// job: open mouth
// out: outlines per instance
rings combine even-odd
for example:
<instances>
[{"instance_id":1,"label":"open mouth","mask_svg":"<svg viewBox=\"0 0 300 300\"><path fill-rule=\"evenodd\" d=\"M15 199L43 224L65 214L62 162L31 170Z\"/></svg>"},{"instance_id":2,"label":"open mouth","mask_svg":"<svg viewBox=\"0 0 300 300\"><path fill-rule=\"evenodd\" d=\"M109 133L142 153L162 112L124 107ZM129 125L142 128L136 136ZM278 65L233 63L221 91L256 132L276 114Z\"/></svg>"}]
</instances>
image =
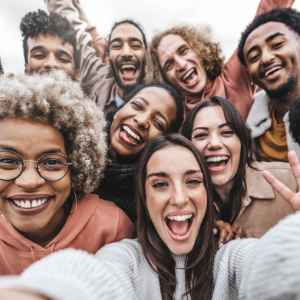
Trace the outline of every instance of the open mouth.
<instances>
[{"instance_id":1,"label":"open mouth","mask_svg":"<svg viewBox=\"0 0 300 300\"><path fill-rule=\"evenodd\" d=\"M130 127L124 124L122 126L121 124L120 137L121 139L131 145L138 145L142 143L143 141L143 140L140 134L137 133L139 132L134 132Z\"/></svg>"},{"instance_id":2,"label":"open mouth","mask_svg":"<svg viewBox=\"0 0 300 300\"><path fill-rule=\"evenodd\" d=\"M209 169L213 171L219 171L225 169L228 163L229 159L229 157L227 156L215 156L211 157L207 157L206 160L207 164Z\"/></svg>"},{"instance_id":3,"label":"open mouth","mask_svg":"<svg viewBox=\"0 0 300 300\"><path fill-rule=\"evenodd\" d=\"M120 70L122 74L125 78L131 78L135 76L137 69L135 65L133 64L125 64L121 66Z\"/></svg>"},{"instance_id":4,"label":"open mouth","mask_svg":"<svg viewBox=\"0 0 300 300\"><path fill-rule=\"evenodd\" d=\"M185 84L192 85L197 80L198 76L197 72L195 68L191 68L193 69L190 69L187 73L183 75L181 79Z\"/></svg>"},{"instance_id":5,"label":"open mouth","mask_svg":"<svg viewBox=\"0 0 300 300\"><path fill-rule=\"evenodd\" d=\"M193 225L194 215L192 214L187 214L189 215L168 216L165 219L165 221L169 230L169 232L172 238L177 241L179 240L180 241L188 239L191 233L192 223Z\"/></svg>"},{"instance_id":6,"label":"open mouth","mask_svg":"<svg viewBox=\"0 0 300 300\"><path fill-rule=\"evenodd\" d=\"M278 66L274 67L269 70L268 70L264 73L264 77L268 77L268 76L273 74L277 71L283 68L283 66Z\"/></svg>"}]
</instances>

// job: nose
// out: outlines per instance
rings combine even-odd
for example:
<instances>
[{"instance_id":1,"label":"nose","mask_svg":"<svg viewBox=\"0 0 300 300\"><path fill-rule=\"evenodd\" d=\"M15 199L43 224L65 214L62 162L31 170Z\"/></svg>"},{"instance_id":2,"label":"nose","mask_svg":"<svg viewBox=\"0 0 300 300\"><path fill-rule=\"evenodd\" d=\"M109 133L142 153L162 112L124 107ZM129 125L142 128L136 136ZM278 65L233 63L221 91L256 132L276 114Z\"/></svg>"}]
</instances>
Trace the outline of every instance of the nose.
<instances>
[{"instance_id":1,"label":"nose","mask_svg":"<svg viewBox=\"0 0 300 300\"><path fill-rule=\"evenodd\" d=\"M268 64L266 65L270 64L275 57L274 53L271 52L273 51L265 50L262 53L262 64Z\"/></svg>"},{"instance_id":2,"label":"nose","mask_svg":"<svg viewBox=\"0 0 300 300\"><path fill-rule=\"evenodd\" d=\"M25 190L32 191L43 185L45 181L38 173L36 168L35 167L35 162L28 162L25 164L27 164L25 168L21 174L16 180L15 178L15 183L19 186L25 189Z\"/></svg>"},{"instance_id":3,"label":"nose","mask_svg":"<svg viewBox=\"0 0 300 300\"><path fill-rule=\"evenodd\" d=\"M150 119L148 114L146 113L142 113L140 114L135 116L134 120L138 127L142 128L140 129L145 129L149 128Z\"/></svg>"},{"instance_id":4,"label":"nose","mask_svg":"<svg viewBox=\"0 0 300 300\"><path fill-rule=\"evenodd\" d=\"M130 45L128 43L124 43L122 50L122 54L121 55L125 57L128 57L132 56L132 53Z\"/></svg>"},{"instance_id":5,"label":"nose","mask_svg":"<svg viewBox=\"0 0 300 300\"><path fill-rule=\"evenodd\" d=\"M182 184L178 182L178 183L175 184L172 195L171 194L170 204L175 206L178 208L182 208L188 203L189 199L185 192L185 190L182 186Z\"/></svg>"},{"instance_id":6,"label":"nose","mask_svg":"<svg viewBox=\"0 0 300 300\"><path fill-rule=\"evenodd\" d=\"M49 54L47 57L45 63L44 61L44 66L46 69L57 68L61 68L60 65L57 60L54 54Z\"/></svg>"},{"instance_id":7,"label":"nose","mask_svg":"<svg viewBox=\"0 0 300 300\"><path fill-rule=\"evenodd\" d=\"M214 134L216 135L211 135L209 141L207 142L209 142L207 147L209 148L207 149L213 150L217 150L221 148L222 148L222 142L219 136L220 135Z\"/></svg>"},{"instance_id":8,"label":"nose","mask_svg":"<svg viewBox=\"0 0 300 300\"><path fill-rule=\"evenodd\" d=\"M187 63L185 59L177 55L174 58L176 65L176 69L180 71L182 71L186 69L186 67Z\"/></svg>"}]
</instances>

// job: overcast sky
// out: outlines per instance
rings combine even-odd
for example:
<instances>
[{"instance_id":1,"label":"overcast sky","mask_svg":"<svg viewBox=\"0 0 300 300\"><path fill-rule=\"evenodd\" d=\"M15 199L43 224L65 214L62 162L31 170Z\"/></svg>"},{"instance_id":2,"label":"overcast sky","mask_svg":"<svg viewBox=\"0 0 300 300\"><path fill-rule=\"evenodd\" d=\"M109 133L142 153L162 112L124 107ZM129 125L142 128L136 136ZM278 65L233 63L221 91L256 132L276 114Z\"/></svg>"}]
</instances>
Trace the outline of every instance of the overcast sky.
<instances>
[{"instance_id":1,"label":"overcast sky","mask_svg":"<svg viewBox=\"0 0 300 300\"><path fill-rule=\"evenodd\" d=\"M83 6L87 15L90 19L97 27L99 32L104 35L109 34L111 26L114 22L126 18L130 18L140 22L145 31L148 41L149 41L156 30L162 30L174 25L181 23L204 24L209 24L213 29L215 40L220 42L227 60L237 46L241 31L243 31L248 23L253 19L260 0L140 0L80 0ZM41 9L47 10L43 0L0 0L0 55L6 72L23 72L24 68L24 62L22 46L22 40L19 28L19 24L21 19L27 12ZM296 2L293 7L300 10L300 1Z\"/></svg>"}]
</instances>

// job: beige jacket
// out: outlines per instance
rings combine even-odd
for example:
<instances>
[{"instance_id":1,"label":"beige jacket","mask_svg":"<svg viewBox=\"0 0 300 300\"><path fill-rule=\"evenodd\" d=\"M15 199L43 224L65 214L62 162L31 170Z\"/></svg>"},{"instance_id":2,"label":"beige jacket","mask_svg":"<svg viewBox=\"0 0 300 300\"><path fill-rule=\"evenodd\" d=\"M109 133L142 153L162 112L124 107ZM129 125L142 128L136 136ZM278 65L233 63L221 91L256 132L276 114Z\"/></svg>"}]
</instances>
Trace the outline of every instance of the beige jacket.
<instances>
[{"instance_id":1,"label":"beige jacket","mask_svg":"<svg viewBox=\"0 0 300 300\"><path fill-rule=\"evenodd\" d=\"M115 81L110 67L95 55L95 51L92 47L92 37L86 30L88 25L84 21L80 20L78 11L74 6L71 0L45 0L45 2L49 11L58 13L67 18L76 32L77 48L79 56L80 66L80 85L84 92L102 109L106 112L117 109L117 103L115 97Z\"/></svg>"},{"instance_id":2,"label":"beige jacket","mask_svg":"<svg viewBox=\"0 0 300 300\"><path fill-rule=\"evenodd\" d=\"M236 221L234 222L233 227L242 227L247 237L259 238L280 221L288 215L295 212L285 199L278 194L264 178L262 174L262 170L268 170L280 181L294 192L298 190L296 182L294 178L289 164L281 162L255 162L251 165L258 170L256 170L249 167L246 168L246 175L247 191L246 195L242 200L242 208Z\"/></svg>"}]
</instances>

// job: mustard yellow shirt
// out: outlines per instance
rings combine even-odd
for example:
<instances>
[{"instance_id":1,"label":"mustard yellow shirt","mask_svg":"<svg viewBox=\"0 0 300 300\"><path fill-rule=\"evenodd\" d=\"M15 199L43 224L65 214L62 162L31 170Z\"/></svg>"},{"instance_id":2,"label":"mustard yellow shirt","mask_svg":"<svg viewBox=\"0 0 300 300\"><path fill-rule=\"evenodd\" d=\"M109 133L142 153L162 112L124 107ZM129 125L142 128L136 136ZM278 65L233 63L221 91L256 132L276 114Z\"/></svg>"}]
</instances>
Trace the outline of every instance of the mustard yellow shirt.
<instances>
[{"instance_id":1,"label":"mustard yellow shirt","mask_svg":"<svg viewBox=\"0 0 300 300\"><path fill-rule=\"evenodd\" d=\"M288 153L287 142L285 128L285 124L277 124L275 116L275 111L273 108L271 115L272 120L272 124L270 128L261 136L259 138L258 153L261 160L269 162L274 161L279 161L288 162L288 156L287 158Z\"/></svg>"}]
</instances>

